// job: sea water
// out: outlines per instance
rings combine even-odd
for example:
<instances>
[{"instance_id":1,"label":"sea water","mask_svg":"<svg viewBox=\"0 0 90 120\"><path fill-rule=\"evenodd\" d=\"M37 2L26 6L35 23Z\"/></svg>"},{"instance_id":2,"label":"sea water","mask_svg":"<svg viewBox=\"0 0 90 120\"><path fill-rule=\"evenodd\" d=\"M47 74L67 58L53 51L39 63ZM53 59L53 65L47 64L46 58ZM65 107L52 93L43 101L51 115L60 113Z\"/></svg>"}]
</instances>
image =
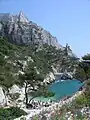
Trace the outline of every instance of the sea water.
<instances>
[{"instance_id":1,"label":"sea water","mask_svg":"<svg viewBox=\"0 0 90 120\"><path fill-rule=\"evenodd\" d=\"M53 101L57 101L63 98L63 97L70 96L71 96L77 92L83 84L84 83L79 82L81 81L75 80L58 80L56 81L50 85L49 84L49 89L48 87L49 91L56 93L55 94L55 96L50 98L51 97L46 98L42 97L39 97L35 98L36 100L47 101L50 99L55 100Z\"/></svg>"}]
</instances>

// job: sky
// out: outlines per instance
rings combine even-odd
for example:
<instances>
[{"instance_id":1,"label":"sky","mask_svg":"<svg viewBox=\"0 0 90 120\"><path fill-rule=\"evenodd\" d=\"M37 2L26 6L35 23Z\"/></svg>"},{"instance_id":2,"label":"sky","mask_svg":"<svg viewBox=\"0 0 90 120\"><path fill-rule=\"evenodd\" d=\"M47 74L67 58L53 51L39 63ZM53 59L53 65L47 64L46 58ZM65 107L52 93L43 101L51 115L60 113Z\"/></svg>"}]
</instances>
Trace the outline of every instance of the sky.
<instances>
[{"instance_id":1,"label":"sky","mask_svg":"<svg viewBox=\"0 0 90 120\"><path fill-rule=\"evenodd\" d=\"M60 44L64 46L68 43L75 54L79 57L80 57L88 53L90 53L90 0L0 0L0 13L8 13L17 14L20 12L18 11L23 11L25 14L29 19L30 20L37 23L37 24L41 26L47 30L54 36L56 36Z\"/></svg>"}]
</instances>

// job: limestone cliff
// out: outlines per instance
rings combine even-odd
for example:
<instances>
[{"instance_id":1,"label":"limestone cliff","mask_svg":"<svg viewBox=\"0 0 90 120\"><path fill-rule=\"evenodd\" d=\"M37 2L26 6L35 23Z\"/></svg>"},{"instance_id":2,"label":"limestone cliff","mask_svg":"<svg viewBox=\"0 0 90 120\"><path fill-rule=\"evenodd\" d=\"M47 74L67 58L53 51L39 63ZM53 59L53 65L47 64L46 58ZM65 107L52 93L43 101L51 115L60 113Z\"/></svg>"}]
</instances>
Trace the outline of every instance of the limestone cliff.
<instances>
[{"instance_id":1,"label":"limestone cliff","mask_svg":"<svg viewBox=\"0 0 90 120\"><path fill-rule=\"evenodd\" d=\"M58 48L63 48L58 42L56 37L52 36L49 32L45 30L41 27L31 21L29 21L27 17L22 13L24 12L20 12L19 15L12 15L8 13L1 13L0 16L0 35L3 36L7 37L8 38L10 42L20 44L24 44L28 45L32 43L39 43L39 45L41 45L47 43L49 45L56 46Z\"/></svg>"}]
</instances>

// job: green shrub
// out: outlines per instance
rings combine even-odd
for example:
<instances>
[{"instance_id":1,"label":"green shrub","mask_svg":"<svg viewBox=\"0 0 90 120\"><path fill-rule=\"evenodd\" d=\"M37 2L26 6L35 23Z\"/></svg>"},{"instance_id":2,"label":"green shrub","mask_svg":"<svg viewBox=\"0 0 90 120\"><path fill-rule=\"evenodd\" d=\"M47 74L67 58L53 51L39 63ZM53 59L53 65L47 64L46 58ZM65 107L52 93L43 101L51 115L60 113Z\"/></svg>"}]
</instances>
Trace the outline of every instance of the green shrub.
<instances>
[{"instance_id":1,"label":"green shrub","mask_svg":"<svg viewBox=\"0 0 90 120\"><path fill-rule=\"evenodd\" d=\"M73 105L75 109L80 109L88 105L89 103L89 99L85 96L87 95L83 94L81 95L75 99L72 103L72 107Z\"/></svg>"},{"instance_id":2,"label":"green shrub","mask_svg":"<svg viewBox=\"0 0 90 120\"><path fill-rule=\"evenodd\" d=\"M26 112L25 112L19 108L17 107L10 107L12 108L3 109L5 108L0 108L0 120L12 120L19 117L23 115L26 115Z\"/></svg>"}]
</instances>

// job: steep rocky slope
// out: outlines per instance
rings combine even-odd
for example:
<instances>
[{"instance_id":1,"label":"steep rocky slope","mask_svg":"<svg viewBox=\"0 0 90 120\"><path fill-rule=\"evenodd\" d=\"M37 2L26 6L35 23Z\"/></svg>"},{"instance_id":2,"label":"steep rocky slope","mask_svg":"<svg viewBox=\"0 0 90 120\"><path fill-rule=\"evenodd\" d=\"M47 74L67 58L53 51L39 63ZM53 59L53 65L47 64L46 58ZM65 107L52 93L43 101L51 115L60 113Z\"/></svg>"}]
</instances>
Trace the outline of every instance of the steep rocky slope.
<instances>
[{"instance_id":1,"label":"steep rocky slope","mask_svg":"<svg viewBox=\"0 0 90 120\"><path fill-rule=\"evenodd\" d=\"M59 49L65 50L66 49L67 49L68 53L68 55L76 57L73 53L69 46L68 45L67 43L66 48L61 45L59 43L56 37L52 36L49 32L45 30L41 27L39 26L35 23L31 21L29 21L29 19L25 16L23 12L21 12L17 15L12 15L9 13L0 13L0 36L6 37L9 41L9 42L18 44L19 45L28 45L32 44L37 45L37 43L39 47L43 45L44 44L46 44L54 46Z\"/></svg>"},{"instance_id":2,"label":"steep rocky slope","mask_svg":"<svg viewBox=\"0 0 90 120\"><path fill-rule=\"evenodd\" d=\"M57 37L52 36L49 32L45 30L41 27L31 21L29 21L29 19L22 13L24 12L21 12L17 15L12 15L8 13L0 13L0 36L3 37L7 38L8 41L12 43L14 43L18 45L29 46L33 46L34 51L37 50L37 51L43 49L44 45L46 44L50 46L51 45L53 47L56 47L56 49L55 48L54 48L52 52L53 52L53 54L56 54L56 60L54 64L54 66L58 72L64 72L66 70L70 72L73 72L71 71L75 70L73 66L74 65L73 60L77 59L77 58L68 45L67 43L66 46L67 47L64 47L58 43L57 39L55 38ZM18 56L21 56L22 52L21 50L20 53ZM60 51L56 52L59 54L54 53L57 51L56 50L57 49ZM24 49L28 49L29 52L29 49L27 48Z\"/></svg>"},{"instance_id":3,"label":"steep rocky slope","mask_svg":"<svg viewBox=\"0 0 90 120\"><path fill-rule=\"evenodd\" d=\"M5 91L8 91L8 88L12 87L14 84L19 82L20 81L19 76L20 74L24 74L28 69L30 66L31 68L33 67L37 73L38 74L43 75L45 79L44 78L44 83L48 83L52 82L55 78L54 73L57 72L74 72L78 61L76 56L75 56L70 48L67 43L66 47L62 47L58 42L56 38L54 37L48 32L34 23L30 21L24 16L22 12L20 12L19 15L13 15L5 13L0 14L0 84ZM6 100L5 96L2 98ZM1 105L2 100L0 100L1 102L0 101ZM2 88L1 91L2 93Z\"/></svg>"},{"instance_id":4,"label":"steep rocky slope","mask_svg":"<svg viewBox=\"0 0 90 120\"><path fill-rule=\"evenodd\" d=\"M9 40L11 42L19 44L24 44L28 45L32 42L35 43L39 43L39 45L41 45L47 43L49 45L56 46L58 48L62 48L62 47L58 42L56 38L57 37L52 36L49 32L45 30L41 27L31 21L29 21L27 17L22 13L24 12L20 12L19 15L12 15L8 13L4 13L0 14L0 35L2 36L6 36Z\"/></svg>"}]
</instances>

